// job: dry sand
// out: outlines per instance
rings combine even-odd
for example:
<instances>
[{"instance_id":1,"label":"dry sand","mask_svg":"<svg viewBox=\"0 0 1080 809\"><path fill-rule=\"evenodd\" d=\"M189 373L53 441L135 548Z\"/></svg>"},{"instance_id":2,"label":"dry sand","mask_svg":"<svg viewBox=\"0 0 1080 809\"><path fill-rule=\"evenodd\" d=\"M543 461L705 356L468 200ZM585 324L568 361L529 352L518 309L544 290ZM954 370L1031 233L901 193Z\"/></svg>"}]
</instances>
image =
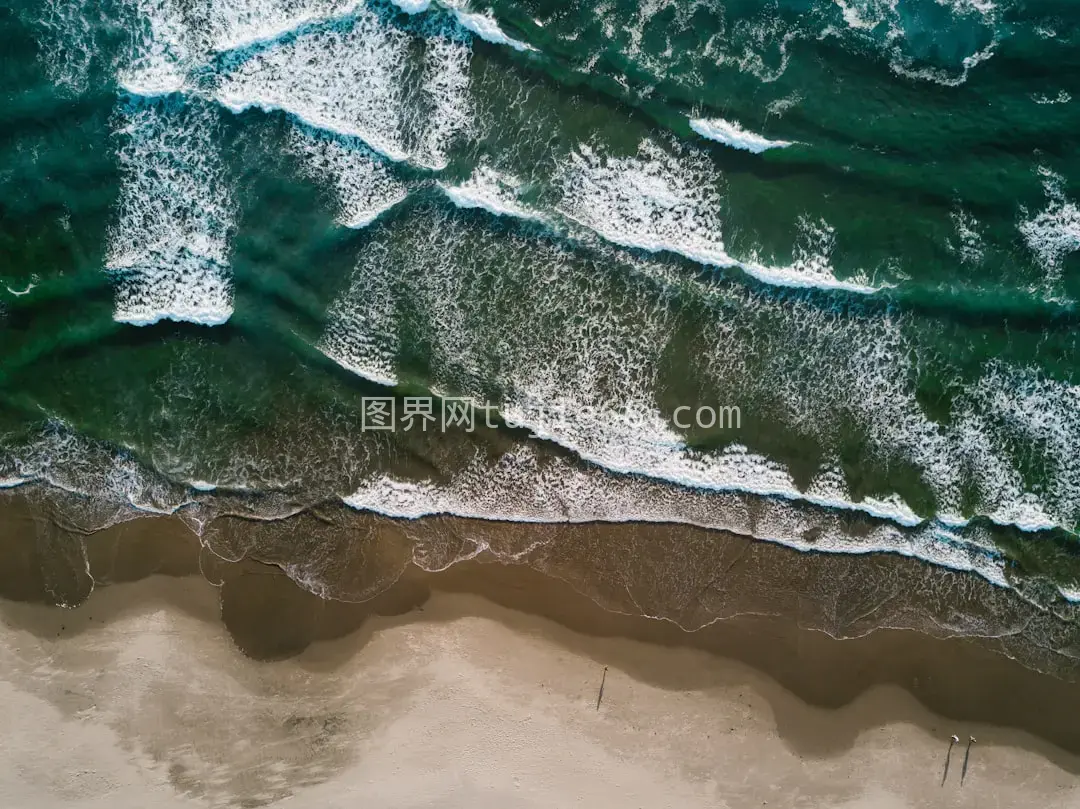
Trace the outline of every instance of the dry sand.
<instances>
[{"instance_id":1,"label":"dry sand","mask_svg":"<svg viewBox=\"0 0 1080 809\"><path fill-rule=\"evenodd\" d=\"M316 642L299 655L280 662L256 662L240 652L222 623L217 590L200 578L153 578L99 589L82 607L71 611L28 604L0 603L0 807L106 809L276 805L304 809L374 807L543 807L732 807L874 807L1080 807L1078 759L1021 731L935 717L905 690L876 685L839 709L810 707L769 677L741 663L704 652L615 637L591 637L464 592L435 592L423 607L395 617L376 617L341 639ZM950 734L960 735L944 787L941 783ZM967 735L978 738L961 786ZM595 707L604 664L608 666L602 705Z\"/></svg>"}]
</instances>

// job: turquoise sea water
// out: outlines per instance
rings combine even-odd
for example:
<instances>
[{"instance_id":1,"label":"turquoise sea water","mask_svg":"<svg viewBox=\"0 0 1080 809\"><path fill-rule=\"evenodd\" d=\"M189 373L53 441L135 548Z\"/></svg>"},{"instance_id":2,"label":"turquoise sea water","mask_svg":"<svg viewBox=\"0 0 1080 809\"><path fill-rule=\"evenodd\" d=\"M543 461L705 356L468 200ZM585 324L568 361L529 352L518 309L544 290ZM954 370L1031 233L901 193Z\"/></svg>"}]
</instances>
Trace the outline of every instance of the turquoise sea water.
<instances>
[{"instance_id":1,"label":"turquoise sea water","mask_svg":"<svg viewBox=\"0 0 1080 809\"><path fill-rule=\"evenodd\" d=\"M0 15L0 485L42 485L77 495L79 525L88 530L144 511L230 510L272 519L328 500L405 519L436 513L521 522L684 522L821 552L898 552L1016 587L1046 606L1080 598L1080 374L1078 370L1080 17L1070 3L961 0L664 1L439 3L326 0L124 0L51 0L10 4ZM489 424L443 426L443 408L483 405ZM391 397L396 430L367 429L376 397ZM435 420L402 425L405 409L429 407Z\"/></svg>"}]
</instances>

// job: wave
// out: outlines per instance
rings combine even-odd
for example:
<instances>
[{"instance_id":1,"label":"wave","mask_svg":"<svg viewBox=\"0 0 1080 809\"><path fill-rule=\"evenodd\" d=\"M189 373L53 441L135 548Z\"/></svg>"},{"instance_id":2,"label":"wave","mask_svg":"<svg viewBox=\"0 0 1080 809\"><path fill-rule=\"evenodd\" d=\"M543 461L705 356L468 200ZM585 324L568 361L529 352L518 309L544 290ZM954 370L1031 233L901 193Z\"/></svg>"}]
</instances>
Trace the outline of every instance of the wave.
<instances>
[{"instance_id":1,"label":"wave","mask_svg":"<svg viewBox=\"0 0 1080 809\"><path fill-rule=\"evenodd\" d=\"M290 143L290 150L299 157L306 173L317 179L333 183L339 211L337 221L346 227L358 229L367 226L405 199L409 193L407 185L396 178L382 162L359 141L350 143L306 128L297 127L293 131Z\"/></svg>"},{"instance_id":2,"label":"wave","mask_svg":"<svg viewBox=\"0 0 1080 809\"><path fill-rule=\"evenodd\" d=\"M220 157L220 134L213 111L201 105L154 102L127 106L120 115L119 136L125 140L119 151L122 182L115 223L109 233L105 268L116 283L115 321L136 325L148 325L167 319L217 326L227 321L233 312L229 244L234 225L234 205Z\"/></svg>"},{"instance_id":3,"label":"wave","mask_svg":"<svg viewBox=\"0 0 1080 809\"><path fill-rule=\"evenodd\" d=\"M1066 256L1080 250L1080 210L1075 203L1066 197L1064 190L1064 178L1048 169L1039 168L1044 178L1044 187L1047 199L1047 207L1038 214L1023 219L1018 226L1027 246L1038 259L1046 275L1046 283L1053 284L1059 280L1061 263Z\"/></svg>"},{"instance_id":4,"label":"wave","mask_svg":"<svg viewBox=\"0 0 1080 809\"><path fill-rule=\"evenodd\" d=\"M120 87L134 95L153 97L191 90L191 75L208 66L218 57L227 54L239 56L258 47L284 43L300 32L333 22L343 22L357 13L366 0L214 0L195 8L188 7L179 0L133 0L132 11L136 22L136 36L118 76Z\"/></svg>"},{"instance_id":5,"label":"wave","mask_svg":"<svg viewBox=\"0 0 1080 809\"><path fill-rule=\"evenodd\" d=\"M521 52L538 51L535 47L505 34L490 11L480 13L468 11L468 0L443 0L439 2L432 0L390 0L393 5L408 14L413 15L429 11L434 6L444 7L462 27L484 40L493 44L503 45Z\"/></svg>"},{"instance_id":6,"label":"wave","mask_svg":"<svg viewBox=\"0 0 1080 809\"><path fill-rule=\"evenodd\" d=\"M407 98L407 75L414 69L413 36L388 24L368 9L356 9L338 25L307 30L271 48L250 54L237 65L218 76L213 98L235 114L254 108L270 111L283 111L305 125L343 138L358 138L383 157L395 162L409 161L436 171L446 168L450 143L473 132L469 70L472 51L470 43L440 34L424 40L420 99Z\"/></svg>"},{"instance_id":7,"label":"wave","mask_svg":"<svg viewBox=\"0 0 1080 809\"><path fill-rule=\"evenodd\" d=\"M429 10L432 5L432 0L391 0L392 3L403 11L408 14L417 14Z\"/></svg>"},{"instance_id":8,"label":"wave","mask_svg":"<svg viewBox=\"0 0 1080 809\"><path fill-rule=\"evenodd\" d=\"M554 213L616 245L653 252L671 252L708 266L738 269L769 286L846 292L868 295L882 290L864 278L837 279L829 262L835 239L832 226L803 217L797 223L799 235L791 265L777 266L730 256L724 248L718 211L722 201L710 194L719 177L697 176L650 144L645 145L650 159L640 162L610 161L606 163L589 147L583 147L571 157L572 168L563 173L564 196ZM486 165L480 165L467 180L456 185L438 184L439 189L460 209L483 209L495 215L543 223L557 236L570 235L553 216L520 202L522 180L499 174ZM667 158L666 170L655 162L660 154Z\"/></svg>"},{"instance_id":9,"label":"wave","mask_svg":"<svg viewBox=\"0 0 1080 809\"><path fill-rule=\"evenodd\" d=\"M533 52L537 50L534 46L508 36L503 31L490 11L483 13L467 12L465 4L446 2L447 6L460 25L488 42L509 47L520 52Z\"/></svg>"},{"instance_id":10,"label":"wave","mask_svg":"<svg viewBox=\"0 0 1080 809\"><path fill-rule=\"evenodd\" d=\"M760 154L769 149L778 148L785 148L794 144L790 141L772 140L743 129L737 122L733 123L720 118L710 119L699 119L690 119L690 127L696 132L706 138L729 146L756 154Z\"/></svg>"},{"instance_id":11,"label":"wave","mask_svg":"<svg viewBox=\"0 0 1080 809\"><path fill-rule=\"evenodd\" d=\"M968 525L967 512L1030 532L1054 528L1068 531L1080 509L1080 474L1067 448L1080 441L1080 388L1042 377L1035 371L992 362L954 397L951 422L942 424L929 417L914 392L917 349L904 316L889 312L841 317L808 301L729 293L705 282L671 278L671 267L616 250L593 258L545 235L486 232L451 213L418 227L414 221L358 264L351 290L332 307L341 363L390 377L403 334L390 312L401 306L416 315L408 336L430 346L432 386L483 401L485 389L502 391L495 404L507 423L573 452L578 458L616 474L639 476L692 489L746 493L864 514L910 528L932 520L955 529ZM898 496L852 498L840 475L826 465L808 487L799 488L785 466L733 443L721 452L696 452L656 404L658 386L679 323L652 285L654 277L716 306L716 318L697 326L687 372L734 397L718 406L754 402L781 414L786 426L829 447L843 440L842 423L866 435L865 454L887 465L910 465L933 495L936 513L918 513ZM1032 493L1018 470L1022 465L1043 469L1053 482ZM803 222L810 243L831 237L823 223ZM499 285L490 284L491 266L500 266ZM487 289L481 300L468 290Z\"/></svg>"},{"instance_id":12,"label":"wave","mask_svg":"<svg viewBox=\"0 0 1080 809\"><path fill-rule=\"evenodd\" d=\"M383 357L381 362L354 361L353 356L369 353L357 348L350 333L355 331L348 322L359 314L354 311L340 311L335 313L341 320L329 328L318 347L323 354L346 370L370 382L387 387L396 387L399 381L393 373L393 357Z\"/></svg>"},{"instance_id":13,"label":"wave","mask_svg":"<svg viewBox=\"0 0 1080 809\"><path fill-rule=\"evenodd\" d=\"M502 412L509 425L528 428L533 436L565 447L581 459L610 472L670 483L685 489L724 492L783 499L829 509L861 513L909 528L932 523L952 530L971 526L972 520L944 510L930 517L920 516L898 496L852 500L840 472L825 468L802 491L782 465L733 443L720 452L706 455L692 452L659 412L649 410L646 400L637 401L637 414L593 408L586 401L540 386L505 404ZM1048 459L1057 470L1056 481L1044 495L1056 501L1061 513L1080 513L1076 483L1079 472L1071 462L1068 448L1080 433L1080 418L1070 408L1080 404L1080 387L1066 390L1063 397L1059 386L1030 382L1026 391L1020 379L1005 387L992 371L972 395L991 398L1003 417L1023 426L1032 440L1047 448ZM1024 489L1017 473L1006 465L1004 450L992 446L997 437L984 421L969 410L963 412L955 437L949 436L947 453L953 458L977 459L983 474L980 483L997 505L983 515L989 522L1029 533L1070 529L1065 519L1051 516L1037 497ZM945 457L925 457L930 472L948 462ZM564 418L567 413L590 413L589 417ZM582 390L588 391L587 383L582 379Z\"/></svg>"},{"instance_id":14,"label":"wave","mask_svg":"<svg viewBox=\"0 0 1080 809\"><path fill-rule=\"evenodd\" d=\"M400 346L400 339L395 331L397 304L393 282L385 267L391 259L386 245L378 241L361 255L355 269L349 289L330 306L327 315L327 325L317 347L322 353L345 369L374 383L390 387L397 385L396 359Z\"/></svg>"},{"instance_id":15,"label":"wave","mask_svg":"<svg viewBox=\"0 0 1080 809\"><path fill-rule=\"evenodd\" d=\"M584 466L565 457L542 455L533 444L519 443L494 458L479 448L472 460L458 465L448 482L408 481L387 473L377 473L341 498L348 506L407 520L440 513L489 520L547 523L618 522L677 523L727 531L805 551L851 554L895 553L953 569L973 572L1000 586L1010 586L1004 559L986 528L977 522L942 517L920 520L897 500L851 502L840 471L824 470L803 493L789 497L790 479L780 466L739 447L731 447L719 458L698 457L700 472L721 464L747 485L724 490L656 478L654 468L626 468L613 475L600 465ZM84 498L105 498L94 520L128 519L107 503L127 505L143 513L172 514L192 509L191 519L205 521L199 497L224 485L218 477L186 479L181 486L138 464L129 453L112 451L83 439L61 426L54 426L4 470L2 481L6 488L40 481ZM274 491L242 479L224 484L227 489L259 493L261 507L250 515L271 520L304 508L293 500L275 504ZM1040 423L1031 440L1057 434L1057 452L1070 452L1069 431L1077 427ZM624 445L627 462L646 460L629 445L633 438L625 432L600 439L609 446ZM538 421L534 413L507 410L507 419L512 425L530 426L519 420L524 415ZM655 452L683 451L680 445L663 447L654 435L645 434L644 443L655 444ZM1012 419L1033 403L1029 398L1011 404L1007 416ZM1045 408L1045 412L1076 421L1076 416ZM580 434L596 425L578 422ZM1035 387L1026 396L1046 395Z\"/></svg>"},{"instance_id":16,"label":"wave","mask_svg":"<svg viewBox=\"0 0 1080 809\"><path fill-rule=\"evenodd\" d=\"M937 519L906 527L885 521L870 523L856 520L842 507L765 497L746 492L721 492L679 487L641 477L613 476L597 469L582 468L563 458L539 456L531 446L520 443L493 460L481 452L446 483L402 479L390 474L373 475L340 500L351 509L411 520L440 515L503 522L550 524L613 523L681 524L728 532L805 552L856 555L887 553L916 558L936 566L976 574L1000 588L1012 587L1004 558L985 529L973 524L955 526ZM275 521L300 513L305 507L290 501L277 502L272 495L241 483L223 487L231 492L259 494L257 511L223 495L219 506L204 498L222 490L222 484L196 479L177 486L141 469L130 457L103 454L73 434L53 434L39 450L45 465L25 477L3 478L0 489L41 483L79 498L68 503L79 529L92 531L145 514L178 515L197 528L217 515L235 513L263 521ZM1062 599L1075 602L1076 589L1067 585L1057 588ZM70 470L60 463L64 459L75 464Z\"/></svg>"},{"instance_id":17,"label":"wave","mask_svg":"<svg viewBox=\"0 0 1080 809\"><path fill-rule=\"evenodd\" d=\"M472 53L471 44L440 35L424 41L425 55L422 83L422 93L430 109L425 121L416 159L423 166L438 171L447 167L449 146L455 139L467 137L475 132L470 94L470 66Z\"/></svg>"},{"instance_id":18,"label":"wave","mask_svg":"<svg viewBox=\"0 0 1080 809\"><path fill-rule=\"evenodd\" d=\"M359 138L385 158L439 171L447 166L449 146L455 139L475 134L476 125L470 97L469 44L441 34L426 40L421 92L428 115L416 113L402 91L411 36L380 19L377 14L349 3L328 6L334 12L348 11L351 20L335 26L306 29L264 51L253 53L218 78L214 99L237 114L248 109L281 110L306 125L343 138ZM583 188L589 193L565 193L558 214L616 244L654 252L671 252L708 266L737 269L758 281L772 286L871 295L889 285L872 283L864 274L838 279L830 263L817 257L797 258L789 264L757 259L756 255L732 256L724 247L719 211L700 210L714 193L721 178L702 173L702 189L694 190L684 176L695 174L671 159L652 176L632 159L605 158L598 148L582 147L569 160L575 165L561 173L564 191ZM701 134L755 153L792 144L788 141L770 140L721 119L695 119L690 122ZM447 195L458 204L474 204L501 215L531 218L524 209L503 206L491 196L472 196L468 181ZM339 220L354 227L368 226L386 207L361 208L358 216ZM644 144L637 163L653 161L660 152ZM295 20L310 20L315 12L307 7ZM594 177L578 183L581 173L591 173ZM272 30L295 30L276 23Z\"/></svg>"},{"instance_id":19,"label":"wave","mask_svg":"<svg viewBox=\"0 0 1080 809\"><path fill-rule=\"evenodd\" d=\"M354 13L366 0L213 0L205 7L199 38L205 50L213 55L247 49L254 46L281 41L305 27L344 18Z\"/></svg>"},{"instance_id":20,"label":"wave","mask_svg":"<svg viewBox=\"0 0 1080 809\"><path fill-rule=\"evenodd\" d=\"M259 52L220 78L213 98L237 114L253 107L268 111L283 110L308 125L338 134L360 138L379 154L398 163L409 156L401 136L404 73L409 47L409 36L380 22L376 15L366 10L358 13L349 26L340 30L321 30L299 37L269 51Z\"/></svg>"},{"instance_id":21,"label":"wave","mask_svg":"<svg viewBox=\"0 0 1080 809\"><path fill-rule=\"evenodd\" d=\"M131 94L150 98L168 95L182 91L187 85L187 72L197 56L185 18L183 8L173 0L133 0L133 12L139 26L125 61L117 76L118 85Z\"/></svg>"},{"instance_id":22,"label":"wave","mask_svg":"<svg viewBox=\"0 0 1080 809\"><path fill-rule=\"evenodd\" d=\"M524 220L544 221L544 216L526 207L518 200L521 190L521 181L515 177L498 173L494 169L482 165L475 170L468 180L454 186L439 183L437 187L458 207L464 209L482 209L497 216L506 216Z\"/></svg>"},{"instance_id":23,"label":"wave","mask_svg":"<svg viewBox=\"0 0 1080 809\"><path fill-rule=\"evenodd\" d=\"M735 262L738 267L757 280L770 285L800 289L834 290L864 295L874 294L884 288L859 281L849 281L837 279L828 272L815 273L803 271L813 265L781 267L768 266L754 262Z\"/></svg>"},{"instance_id":24,"label":"wave","mask_svg":"<svg viewBox=\"0 0 1080 809\"><path fill-rule=\"evenodd\" d=\"M946 524L930 523L904 527L883 522L853 533L845 515L833 512L826 498L813 509L781 499L759 499L747 492L720 493L670 487L654 481L629 477L614 479L602 473L575 468L562 459L541 460L526 445L518 445L493 462L478 458L446 484L406 481L387 474L371 478L342 501L353 508L403 520L439 515L508 522L545 523L638 522L688 524L784 545L800 551L846 554L895 553L954 570L976 573L997 586L1009 587L1003 560L988 536L976 529L964 536Z\"/></svg>"},{"instance_id":25,"label":"wave","mask_svg":"<svg viewBox=\"0 0 1080 809\"><path fill-rule=\"evenodd\" d=\"M399 356L420 345L431 363L432 388L473 395L497 390L505 419L574 454L616 489L626 481L704 498L740 498L744 512L760 500L881 520L905 539L884 538L875 548L973 566L975 525L961 513L1027 531L1075 527L1080 508L1078 389L1031 368L987 360L950 384L948 417L932 417L916 395L924 375L955 367L933 359L936 333L919 343L917 325L874 303L861 310L840 296L830 312L818 296L780 295L748 283L697 322L672 313L684 300L706 309L717 299L676 261L667 263L688 299L626 292L617 273L646 275L661 262L639 252L675 254L709 267L736 269L768 286L872 294L882 290L864 277L836 278L836 230L819 215L798 216L790 264L774 267L766 250L728 253L724 181L704 150L645 139L629 157L611 152L597 139L553 159L555 177L521 179L481 160L463 182L436 184L452 205L547 225L475 235L487 223L440 205L429 228L410 219L411 235L388 216L363 244L348 290L330 305L318 349L345 369L381 385L397 385ZM227 22L201 32L186 25L173 0L139 1L149 21L120 80L147 95L172 94L205 65L206 47L245 51L255 41L273 44L216 60L184 98L138 99L119 108L121 194L106 250L106 269L116 285L115 320L143 325L166 319L219 325L234 313L230 246L237 206L222 150L221 113L198 96L207 87L225 108L282 110L293 120L287 146L303 170L334 194L337 222L356 229L370 225L419 187L416 168L440 172L449 165L455 138L476 135L478 104L504 99L486 67L472 82L472 37L458 32L420 37L365 9L325 27L308 24L350 4L213 5ZM823 464L808 487L796 486L794 470L736 442L719 451L697 451L657 405L676 350L702 388L760 395L794 437L822 450ZM569 464L549 490L551 502L476 500L476 491L376 477L368 503L402 513L489 513L508 518L646 519L637 500L611 507L596 493L583 505L572 500L588 488ZM1059 180L1049 179L1045 210L1021 212L1015 225L1052 284L1080 243L1080 215ZM839 429L865 431L868 467L914 469L916 500L899 495L859 498L838 468ZM956 255L971 265L990 260L992 231L958 208L952 219ZM698 134L753 153L787 146L720 119L692 119ZM455 18L473 20L472 33L515 48L491 17L453 7ZM799 535L790 523L775 532L805 550L823 547L814 527ZM183 479L197 492L218 485L200 470ZM399 8L421 12L429 5L401 0ZM709 518L714 526L743 524L726 516ZM569 128L541 134L558 145ZM602 264L613 256L614 281Z\"/></svg>"},{"instance_id":26,"label":"wave","mask_svg":"<svg viewBox=\"0 0 1080 809\"><path fill-rule=\"evenodd\" d=\"M924 21L917 3L912 9L893 0L832 0L840 10L845 27L837 34L828 29L823 33L849 37L853 43L860 43L884 54L893 73L909 79L928 82L955 88L965 83L972 69L993 57L1001 40L1011 32L1012 27L1003 25L1002 5L988 0L937 0ZM937 29L936 36L928 37L923 29L928 22ZM947 66L940 64L945 53L950 53Z\"/></svg>"},{"instance_id":27,"label":"wave","mask_svg":"<svg viewBox=\"0 0 1080 809\"><path fill-rule=\"evenodd\" d=\"M13 288L9 285L5 285L5 288L8 293L14 297L24 297L30 294L38 285L35 281L27 282L27 284L23 289L19 290Z\"/></svg>"},{"instance_id":28,"label":"wave","mask_svg":"<svg viewBox=\"0 0 1080 809\"><path fill-rule=\"evenodd\" d=\"M726 251L723 240L721 179L709 161L694 153L671 154L645 139L634 158L609 157L586 145L580 146L562 167L560 179L563 195L558 212L615 244L655 252L673 252L702 264L723 268L738 268L762 282L772 285L799 288L814 288L870 295L880 290L864 279L837 280L826 257L806 255L785 267L767 265L758 261L736 259Z\"/></svg>"}]
</instances>

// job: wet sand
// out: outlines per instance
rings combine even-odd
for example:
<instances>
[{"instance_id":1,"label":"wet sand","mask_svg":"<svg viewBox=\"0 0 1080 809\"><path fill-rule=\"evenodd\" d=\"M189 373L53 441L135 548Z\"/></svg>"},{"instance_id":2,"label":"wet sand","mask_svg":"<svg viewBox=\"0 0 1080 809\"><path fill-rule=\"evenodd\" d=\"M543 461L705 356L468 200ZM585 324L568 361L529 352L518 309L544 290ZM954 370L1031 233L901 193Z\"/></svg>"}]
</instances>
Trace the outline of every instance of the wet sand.
<instances>
[{"instance_id":1,"label":"wet sand","mask_svg":"<svg viewBox=\"0 0 1080 809\"><path fill-rule=\"evenodd\" d=\"M219 617L216 588L195 578L157 578L104 588L75 611L5 603L0 634L0 709L6 718L0 757L0 799L10 807L146 807L238 806L535 807L563 806L780 807L1071 807L1080 800L1077 759L1024 733L981 722L944 720L896 686L875 686L838 709L809 706L766 674L730 658L616 637L595 638L473 595L437 591L419 608L397 617L376 617L342 639L316 642L301 654L276 662L256 662L236 649ZM953 748L947 781L941 786L950 733L978 738L964 774L965 743ZM839 648L832 680L842 683L849 669ZM606 664L603 701L595 706Z\"/></svg>"},{"instance_id":2,"label":"wet sand","mask_svg":"<svg viewBox=\"0 0 1080 809\"><path fill-rule=\"evenodd\" d=\"M65 585L30 576L34 554L9 531L0 605L0 715L6 717L0 752L0 805L39 807L245 806L528 807L573 806L773 807L1070 806L1080 805L1080 685L1031 671L978 643L887 629L842 642L799 626L794 617L741 615L688 634L670 622L612 613L552 575L477 558L432 575L410 566L392 588L362 605L325 601L301 589L276 567L251 560L211 562L190 533L174 519L129 522L89 541L88 566L98 586L73 610L43 604L40 589ZM949 736L959 735L943 786ZM969 735L978 739L963 770Z\"/></svg>"}]
</instances>

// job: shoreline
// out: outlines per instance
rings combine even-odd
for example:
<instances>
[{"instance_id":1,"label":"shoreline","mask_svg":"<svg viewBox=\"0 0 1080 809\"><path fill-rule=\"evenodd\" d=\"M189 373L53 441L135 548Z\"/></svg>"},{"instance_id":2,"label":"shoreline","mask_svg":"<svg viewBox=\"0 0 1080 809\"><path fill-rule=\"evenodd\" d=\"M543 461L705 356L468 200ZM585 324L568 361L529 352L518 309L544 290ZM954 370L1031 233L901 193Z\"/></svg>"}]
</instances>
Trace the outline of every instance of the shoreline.
<instances>
[{"instance_id":1,"label":"shoreline","mask_svg":"<svg viewBox=\"0 0 1080 809\"><path fill-rule=\"evenodd\" d=\"M509 544L538 540L535 533L507 537L513 526L479 526L448 520L409 525L375 523L361 545L344 544L325 551L341 578L332 584L372 594L365 602L322 599L296 583L305 570L284 571L281 542L292 558L300 558L308 521L249 526L200 540L177 518L149 518L122 523L85 539L84 555L30 503L0 511L0 551L7 561L0 579L0 607L8 624L19 627L23 609L51 611L48 623L70 637L108 620L101 605L114 597L108 591L139 585L151 576L187 587L217 587L218 603L212 615L249 659L272 661L300 657L316 643L368 637L368 625L384 620L426 620L425 603L434 597L478 599L502 609L552 622L578 639L570 651L582 657L597 657L589 646L624 640L678 653L690 651L752 668L804 703L823 709L840 710L874 688L899 688L928 710L957 722L987 723L1029 734L1031 747L1069 772L1080 773L1080 729L1070 719L1080 707L1080 683L1039 673L1004 655L1008 648L989 638L934 637L911 629L876 629L838 641L812 622L821 606L795 584L830 582L839 590L878 567L905 585L904 570L920 570L908 560L864 557L842 577L831 566L816 574L798 552L758 543L740 543L727 550L724 572L731 591L721 613L710 618L699 608L703 596L665 607L667 614L641 609L661 600L648 588L662 589L664 577L695 575L684 559L665 556L673 541L642 527L646 544L631 547L655 550L657 558L635 557L631 578L592 574L619 561L607 544L616 540L603 526L575 532L541 560L522 557L514 564L500 561L498 540ZM661 689L692 690L706 685L675 671L665 673L626 660L616 665ZM457 530L490 546L475 558L439 567L439 551L460 557ZM89 594L75 609L36 607L62 591ZM68 577L42 564L47 550L61 547ZM401 565L400 538L393 531L411 532L413 559ZM979 605L978 589L964 602L948 602L957 612ZM767 586L752 590L744 582L767 577ZM720 539L710 535L699 546L710 551ZM91 580L89 589L78 577L80 565ZM428 528L448 547L432 546ZM695 632L682 629L676 623L698 622ZM220 558L224 550L234 550L232 563ZM270 532L271 541L253 531Z\"/></svg>"},{"instance_id":2,"label":"shoreline","mask_svg":"<svg viewBox=\"0 0 1080 809\"><path fill-rule=\"evenodd\" d=\"M898 685L876 684L831 708L807 703L772 676L742 661L731 637L724 655L604 633L630 619L614 615L606 627L565 588L495 577L477 564L445 588L378 605L381 612L333 639L357 615L328 612L313 623L327 636L287 659L258 663L229 642L255 635L281 635L303 612L304 596L276 570L243 562L226 577L221 596L239 580L247 597L259 592L280 606L289 598L269 594L293 587L295 599L254 625L222 609L215 587L192 576L151 578L104 587L74 611L0 601L0 704L21 741L38 739L32 752L0 739L0 791L22 806L136 809L150 801L164 809L221 806L342 807L364 805L395 807L676 807L897 809L926 806L1073 806L1080 795L1080 758L1021 731L990 722L942 718ZM816 632L797 641L803 662L818 660L815 645L827 649L829 674L820 685L833 690L869 658L849 654L860 641L833 641ZM503 604L517 599L572 617L591 634ZM761 653L777 646L778 637L748 624L741 640ZM948 753L948 737L978 738L965 765L965 743ZM877 646L902 652L903 641L883 636ZM932 661L947 662L950 643L944 640Z\"/></svg>"}]
</instances>

